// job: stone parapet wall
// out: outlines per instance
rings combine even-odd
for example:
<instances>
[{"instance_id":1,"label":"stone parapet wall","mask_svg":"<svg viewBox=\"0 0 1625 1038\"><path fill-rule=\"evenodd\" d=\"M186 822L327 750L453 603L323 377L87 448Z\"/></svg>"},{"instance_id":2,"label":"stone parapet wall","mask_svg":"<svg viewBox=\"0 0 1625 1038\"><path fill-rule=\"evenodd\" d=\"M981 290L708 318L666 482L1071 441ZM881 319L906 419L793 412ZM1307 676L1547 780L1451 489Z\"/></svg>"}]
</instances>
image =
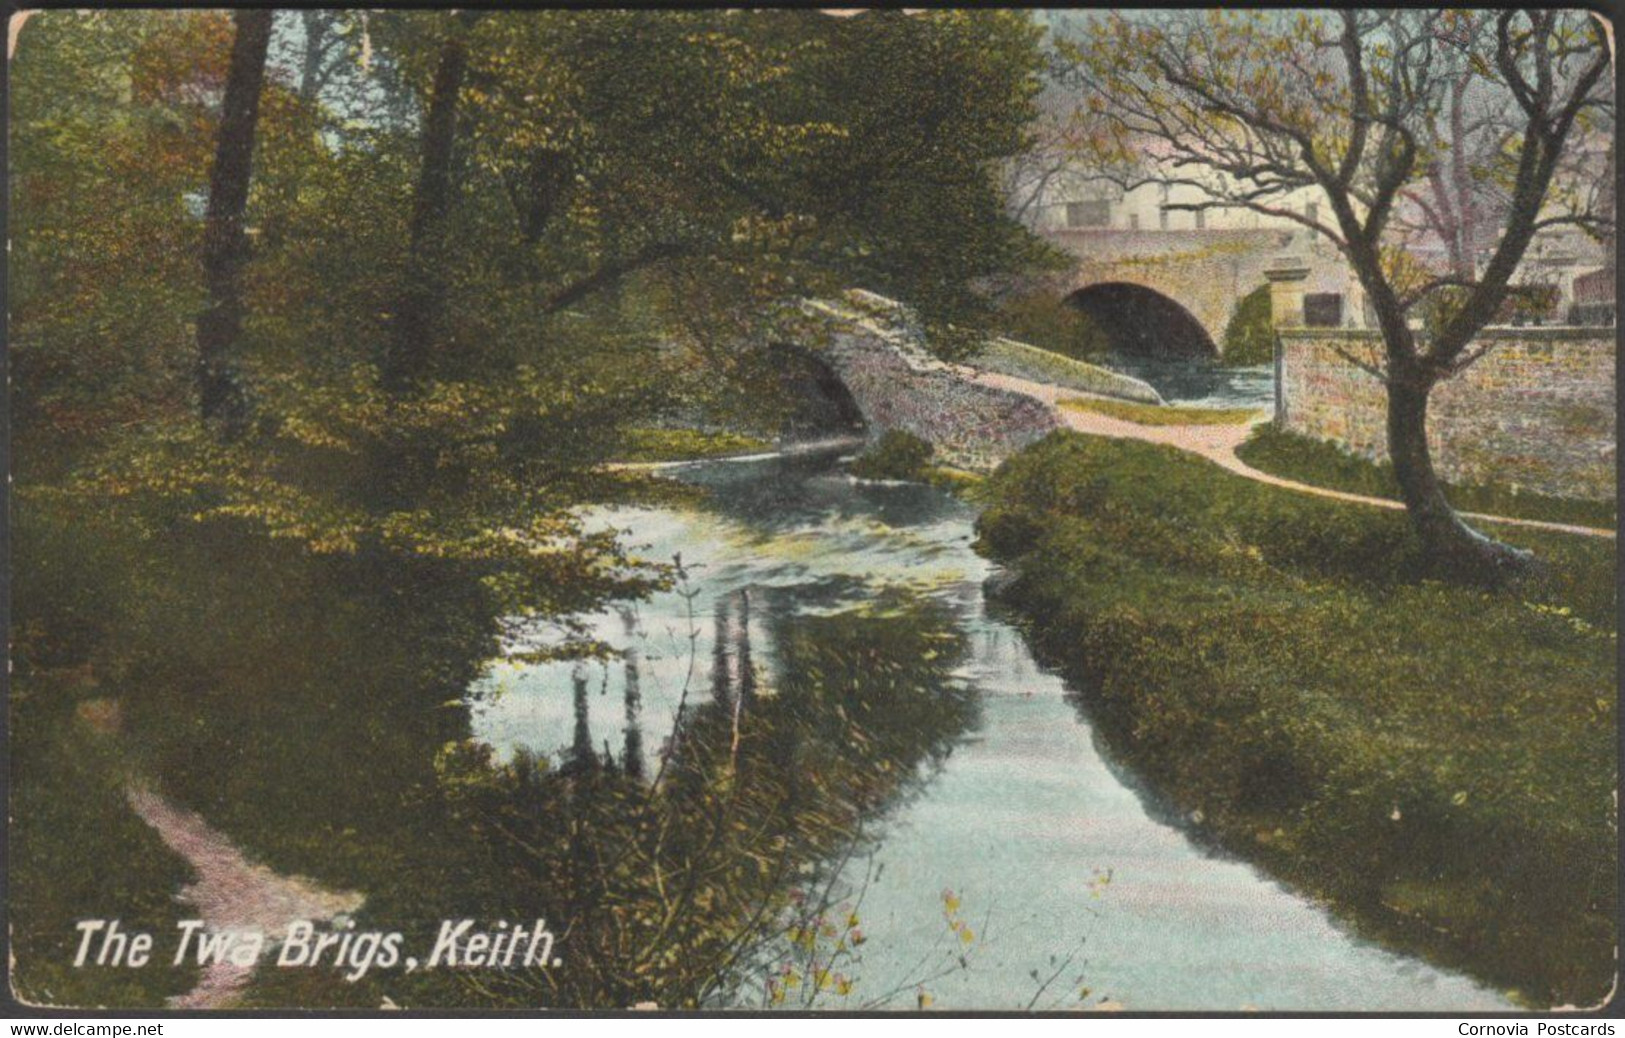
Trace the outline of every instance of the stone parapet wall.
<instances>
[{"instance_id":1,"label":"stone parapet wall","mask_svg":"<svg viewBox=\"0 0 1625 1038\"><path fill-rule=\"evenodd\" d=\"M1607 499L1616 494L1616 341L1611 328L1494 328L1483 331L1474 345L1493 344L1486 356L1435 388L1430 399L1429 437L1436 468L1450 483L1506 483L1526 491L1568 497ZM1386 396L1381 383L1338 352L1372 363L1380 361L1383 347L1378 333L1349 330L1284 329L1280 332L1277 424L1290 432L1335 441L1372 460L1386 460Z\"/></svg>"},{"instance_id":2,"label":"stone parapet wall","mask_svg":"<svg viewBox=\"0 0 1625 1038\"><path fill-rule=\"evenodd\" d=\"M863 416L872 439L891 429L906 431L934 445L937 461L976 471L988 471L1009 456L1061 426L1052 408L1026 395L969 381L962 370L933 357L925 348L918 328L898 305L869 293L849 293L846 301L810 301L802 310L816 328L803 327L800 339L816 352L843 382Z\"/></svg>"}]
</instances>

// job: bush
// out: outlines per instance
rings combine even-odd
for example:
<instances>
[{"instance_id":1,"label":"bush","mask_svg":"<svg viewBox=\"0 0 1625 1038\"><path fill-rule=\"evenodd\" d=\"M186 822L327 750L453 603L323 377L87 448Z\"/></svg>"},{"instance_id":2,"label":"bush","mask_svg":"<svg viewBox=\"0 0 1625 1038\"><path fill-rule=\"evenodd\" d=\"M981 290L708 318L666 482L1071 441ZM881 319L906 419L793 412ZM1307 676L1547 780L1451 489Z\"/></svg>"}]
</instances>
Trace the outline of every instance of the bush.
<instances>
[{"instance_id":1,"label":"bush","mask_svg":"<svg viewBox=\"0 0 1625 1038\"><path fill-rule=\"evenodd\" d=\"M1229 366L1243 366L1270 363L1273 359L1274 331L1269 288L1266 284L1251 292L1237 303L1227 324L1223 338L1222 362Z\"/></svg>"},{"instance_id":2,"label":"bush","mask_svg":"<svg viewBox=\"0 0 1625 1038\"><path fill-rule=\"evenodd\" d=\"M927 466L934 452L933 446L919 437L901 430L888 430L850 465L852 475L866 479L913 480L925 478Z\"/></svg>"},{"instance_id":3,"label":"bush","mask_svg":"<svg viewBox=\"0 0 1625 1038\"><path fill-rule=\"evenodd\" d=\"M1360 930L1485 977L1530 1004L1596 1004L1612 982L1617 857L1610 820L1615 772L1614 543L1597 539L1519 533L1550 564L1551 579L1519 594L1492 594L1436 581L1402 514L1330 501L1248 481L1167 447L1057 433L1006 462L984 486L979 549L1007 564L1014 577L1002 595L1029 620L1036 651L1067 674L1103 735L1184 815L1197 815L1207 835L1329 903Z\"/></svg>"},{"instance_id":4,"label":"bush","mask_svg":"<svg viewBox=\"0 0 1625 1038\"><path fill-rule=\"evenodd\" d=\"M1038 291L1011 296L1002 303L992 323L1010 338L1076 359L1100 358L1110 352L1111 340L1104 330L1080 309L1069 304L1064 297L1052 292Z\"/></svg>"}]
</instances>

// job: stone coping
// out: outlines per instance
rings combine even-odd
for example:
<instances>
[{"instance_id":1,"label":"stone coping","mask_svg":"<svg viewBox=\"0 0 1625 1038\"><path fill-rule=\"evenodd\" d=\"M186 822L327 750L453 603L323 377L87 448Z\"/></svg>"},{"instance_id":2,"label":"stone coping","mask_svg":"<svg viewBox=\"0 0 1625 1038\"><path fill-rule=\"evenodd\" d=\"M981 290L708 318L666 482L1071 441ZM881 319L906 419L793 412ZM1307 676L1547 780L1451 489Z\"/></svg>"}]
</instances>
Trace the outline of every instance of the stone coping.
<instances>
[{"instance_id":1,"label":"stone coping","mask_svg":"<svg viewBox=\"0 0 1625 1038\"><path fill-rule=\"evenodd\" d=\"M1601 345L1616 346L1618 339L1618 329L1606 326L1513 326L1499 325L1486 327L1474 335L1474 340L1483 339L1589 342ZM1381 342L1381 332L1375 329L1359 328L1331 328L1301 326L1276 329L1282 337L1316 340L1345 339L1366 339Z\"/></svg>"}]
</instances>

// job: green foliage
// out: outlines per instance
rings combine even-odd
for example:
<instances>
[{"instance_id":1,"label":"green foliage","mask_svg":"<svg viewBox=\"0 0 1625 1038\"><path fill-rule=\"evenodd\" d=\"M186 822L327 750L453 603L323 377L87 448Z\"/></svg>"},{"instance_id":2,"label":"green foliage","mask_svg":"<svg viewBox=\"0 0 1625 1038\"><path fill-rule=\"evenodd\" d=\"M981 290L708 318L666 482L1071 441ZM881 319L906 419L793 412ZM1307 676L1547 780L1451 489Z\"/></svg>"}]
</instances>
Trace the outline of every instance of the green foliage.
<instances>
[{"instance_id":1,"label":"green foliage","mask_svg":"<svg viewBox=\"0 0 1625 1038\"><path fill-rule=\"evenodd\" d=\"M171 47L197 54L200 44L219 43L219 15L178 16L172 12L61 12L37 13L24 27L11 75L10 126L12 197L8 270L16 468L19 478L53 474L61 468L53 452L80 447L127 425L184 408L191 366L189 319L201 304L199 224L186 217L183 194L204 182L198 174L209 148L209 128L198 91L217 81L211 62L180 68L165 59Z\"/></svg>"},{"instance_id":2,"label":"green foliage","mask_svg":"<svg viewBox=\"0 0 1625 1038\"><path fill-rule=\"evenodd\" d=\"M565 607L554 587L582 586L573 604L636 589L611 540L586 538L570 515L580 505L648 491L635 480L599 471L623 449L623 428L678 424L760 377L750 347L770 302L862 282L909 297L929 322L976 320L975 277L1042 257L1043 249L1000 211L990 165L1019 149L1037 80L1036 31L1011 12L878 13L848 20L790 11L743 19L727 12L557 11L456 16L391 11L368 22L378 73L342 73L310 95L274 67L263 94L249 215L248 316L238 358L258 418L252 436L226 447L196 428L193 323L199 308L197 195L206 185L217 115L207 101L224 77L230 19L196 12L46 13L30 21L19 42L14 129L18 209L12 265L20 486L77 497L89 509L103 496L140 506L119 511L152 531L179 520L247 519L320 553L390 550L479 562L522 608L545 612ZM377 370L414 269L404 255L420 145L415 127L446 32L465 32L470 69L459 120L451 205L433 245L444 288L422 391L399 399L381 389ZM899 102L928 114L919 123L894 117Z\"/></svg>"},{"instance_id":3,"label":"green foliage","mask_svg":"<svg viewBox=\"0 0 1625 1038\"><path fill-rule=\"evenodd\" d=\"M627 462L662 462L758 453L772 450L774 445L767 441L742 434L723 432L709 433L686 429L636 428L626 430L623 439L625 445L620 455Z\"/></svg>"},{"instance_id":4,"label":"green foliage","mask_svg":"<svg viewBox=\"0 0 1625 1038\"><path fill-rule=\"evenodd\" d=\"M26 1003L70 1009L89 1006L150 1007L191 988L197 980L196 966L176 966L161 952L144 968L73 964L82 936L76 925L86 918L118 919L124 932L173 933L178 921L191 915L171 894L191 878L191 871L127 806L121 756L108 735L95 732L73 713L74 704L93 701L95 680L86 669L61 669L12 679L8 731L11 759L7 918L13 958L11 993Z\"/></svg>"},{"instance_id":5,"label":"green foliage","mask_svg":"<svg viewBox=\"0 0 1625 1038\"><path fill-rule=\"evenodd\" d=\"M891 429L885 431L878 440L868 447L850 466L852 474L864 479L917 480L923 478L934 451L933 444L903 430Z\"/></svg>"},{"instance_id":6,"label":"green foliage","mask_svg":"<svg viewBox=\"0 0 1625 1038\"><path fill-rule=\"evenodd\" d=\"M1508 287L1506 297L1497 312L1496 322L1518 325L1558 320L1557 307L1562 296L1557 285L1521 284Z\"/></svg>"},{"instance_id":7,"label":"green foliage","mask_svg":"<svg viewBox=\"0 0 1625 1038\"><path fill-rule=\"evenodd\" d=\"M1273 359L1274 333L1269 285L1264 285L1252 291L1238 301L1224 331L1222 350L1222 362L1228 366L1245 366L1269 363Z\"/></svg>"},{"instance_id":8,"label":"green foliage","mask_svg":"<svg viewBox=\"0 0 1625 1038\"><path fill-rule=\"evenodd\" d=\"M1209 834L1332 904L1361 928L1492 980L1531 1004L1595 1004L1611 984L1616 861L1611 827L1616 681L1612 542L1552 535L1519 537L1553 560L1546 582L1515 594L1487 593L1434 582L1402 515L1318 499L1246 481L1170 448L1057 433L1004 464L984 490L991 504L979 524L982 549L1011 567L1016 578L1005 597L1030 620L1039 651L1067 671L1114 745Z\"/></svg>"},{"instance_id":9,"label":"green foliage","mask_svg":"<svg viewBox=\"0 0 1625 1038\"><path fill-rule=\"evenodd\" d=\"M1080 360L1099 359L1111 350L1111 340L1105 331L1082 310L1055 293L1039 291L1015 294L1000 302L994 323L1000 331L1012 338L1067 357Z\"/></svg>"},{"instance_id":10,"label":"green foliage","mask_svg":"<svg viewBox=\"0 0 1625 1038\"><path fill-rule=\"evenodd\" d=\"M1318 440L1277 429L1270 425L1260 425L1237 452L1246 463L1262 471L1317 486L1370 496L1398 499L1399 489L1389 462L1373 462L1348 451L1333 442ZM1527 492L1501 485L1446 485L1447 498L1461 511L1614 529L1618 520L1614 502L1554 497Z\"/></svg>"},{"instance_id":11,"label":"green foliage","mask_svg":"<svg viewBox=\"0 0 1625 1038\"><path fill-rule=\"evenodd\" d=\"M459 730L460 709L437 730L423 727L367 738L368 717L338 717L314 750L321 763L347 744L366 766L343 796L305 801L300 769L284 766L299 744L293 729L302 710L274 711L264 719L281 744L255 748L222 804L235 829L280 867L369 892L365 919L409 924L409 942L431 941L441 918L546 918L552 931L569 935L557 969L374 974L354 985L316 971L264 971L251 994L254 1004L374 1006L386 995L401 1006L615 1008L650 1001L666 1009L735 1006L754 1002L790 955L786 935L814 919L834 877L824 864L855 850L862 825L907 792L975 720L975 700L950 675L964 652L949 609L901 594L870 608L772 619L771 637L785 661L782 680L739 697L688 701L671 748L650 760L658 775L635 776L591 750L541 758L523 751L503 760ZM396 682L429 678L396 668L427 663L428 652L395 648L378 652ZM434 632L433 603L413 596L409 616ZM204 789L218 766L207 759L191 770L188 789ZM229 737L231 713L210 713L211 734ZM268 810L253 808L248 795L280 799ZM356 677L387 696L382 680L367 679L358 659ZM374 604L364 599L355 623L366 622ZM442 637L437 649L468 660Z\"/></svg>"},{"instance_id":12,"label":"green foliage","mask_svg":"<svg viewBox=\"0 0 1625 1038\"><path fill-rule=\"evenodd\" d=\"M19 991L51 1002L150 1004L192 981L183 971L71 972L57 967L69 912L99 911L165 929L184 870L120 801L128 777L148 773L269 865L364 890L379 923L523 909L551 917L569 893L583 964L554 1005L700 1004L730 943L784 908L783 875L761 861L807 864L837 846L964 723L969 709L918 654L950 655L928 607L887 619L892 638L857 660L837 661L793 630L778 643L812 674L747 726L734 759L721 717L696 718L695 746L658 799L623 776L535 775L532 766L444 759L456 779L442 788L436 753L468 735L460 697L500 631L530 620L560 635L550 653L600 655L580 617L666 585L670 575L582 517L589 506L666 494L656 481L612 466L626 457L758 448L747 436L683 432L686 426L772 427L759 334L775 304L863 284L909 300L926 321L968 337L985 310L971 283L994 272L1055 258L1003 213L991 169L1021 148L1041 61L1030 21L1015 12L871 13L844 20L815 12L602 11L373 13L328 15L339 68L273 60L261 98L247 219L244 328L234 354L255 419L242 438L218 443L198 423L195 375L202 219L231 35L230 16L204 11L38 12L21 28L11 72L11 313L16 522L13 734L30 745L16 756L13 895ZM424 246L438 283L425 366L408 393L385 389L378 367L425 269L409 247L428 91L448 32L463 34L470 67L459 100L449 205ZM291 1004L380 1004L376 980L336 989L309 971L273 971L253 997ZM589 875L561 843L585 818L604 823L593 850L653 855L634 875ZM89 745L72 712L88 693L67 670L121 706L129 723L116 745ZM831 681L852 668L896 671L893 702L868 705ZM787 804L783 739L809 748L821 783ZM491 1004L444 975L407 992L432 1004ZM663 868L695 897L677 928L663 926ZM540 858L487 827L477 805L520 826ZM277 15L273 57L299 48L287 13ZM625 890L629 916L596 899L606 884ZM534 1007L535 991L495 996ZM651 825L676 836L650 846Z\"/></svg>"},{"instance_id":13,"label":"green foliage","mask_svg":"<svg viewBox=\"0 0 1625 1038\"><path fill-rule=\"evenodd\" d=\"M929 322L987 326L989 303L967 287L971 278L1061 262L1060 255L1007 218L992 173L994 164L1023 151L1039 88L1043 57L1037 45L1042 33L1022 11L942 10L914 14L876 9L854 17L816 19L818 78L809 103L848 131L814 159L804 183L815 190L807 202L839 236L849 282L913 304Z\"/></svg>"},{"instance_id":14,"label":"green foliage","mask_svg":"<svg viewBox=\"0 0 1625 1038\"><path fill-rule=\"evenodd\" d=\"M1558 321L1557 309L1561 296L1556 286L1540 284L1517 284L1508 286L1505 297L1489 323L1518 326ZM1434 290L1419 302L1414 311L1422 320L1425 333L1430 337L1438 337L1469 299L1471 293L1465 288L1447 285Z\"/></svg>"}]
</instances>

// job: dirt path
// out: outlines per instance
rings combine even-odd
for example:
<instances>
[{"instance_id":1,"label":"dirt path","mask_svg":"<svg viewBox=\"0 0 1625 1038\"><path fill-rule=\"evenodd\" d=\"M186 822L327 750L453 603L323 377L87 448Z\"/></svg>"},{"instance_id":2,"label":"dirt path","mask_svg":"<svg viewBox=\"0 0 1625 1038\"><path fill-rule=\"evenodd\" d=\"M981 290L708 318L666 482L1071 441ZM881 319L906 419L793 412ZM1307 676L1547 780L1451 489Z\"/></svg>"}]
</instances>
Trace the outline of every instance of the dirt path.
<instances>
[{"instance_id":1,"label":"dirt path","mask_svg":"<svg viewBox=\"0 0 1625 1038\"><path fill-rule=\"evenodd\" d=\"M178 898L193 905L207 932L258 932L265 936L268 950L292 923L305 919L317 924L357 910L365 900L359 893L327 891L309 880L281 875L248 859L229 839L206 823L198 814L182 809L146 786L132 784L126 792L132 809L159 834L162 841L191 865L198 878L179 892ZM173 1008L219 1008L230 1004L253 974L254 967L223 962L206 965L196 988L169 1000Z\"/></svg>"},{"instance_id":2,"label":"dirt path","mask_svg":"<svg viewBox=\"0 0 1625 1038\"><path fill-rule=\"evenodd\" d=\"M1064 398L1087 398L1087 394L1010 376L964 369L965 376L986 385L1028 395L1054 407L1059 418L1070 428L1086 434L1164 444L1202 456L1244 478L1317 496L1388 509L1403 509L1403 502L1318 487L1266 473L1250 466L1237 455L1237 450L1250 434L1252 424L1220 425L1144 425L1100 414L1058 407ZM1461 513L1470 520L1595 537L1615 538L1616 531L1572 524L1471 513Z\"/></svg>"}]
</instances>

